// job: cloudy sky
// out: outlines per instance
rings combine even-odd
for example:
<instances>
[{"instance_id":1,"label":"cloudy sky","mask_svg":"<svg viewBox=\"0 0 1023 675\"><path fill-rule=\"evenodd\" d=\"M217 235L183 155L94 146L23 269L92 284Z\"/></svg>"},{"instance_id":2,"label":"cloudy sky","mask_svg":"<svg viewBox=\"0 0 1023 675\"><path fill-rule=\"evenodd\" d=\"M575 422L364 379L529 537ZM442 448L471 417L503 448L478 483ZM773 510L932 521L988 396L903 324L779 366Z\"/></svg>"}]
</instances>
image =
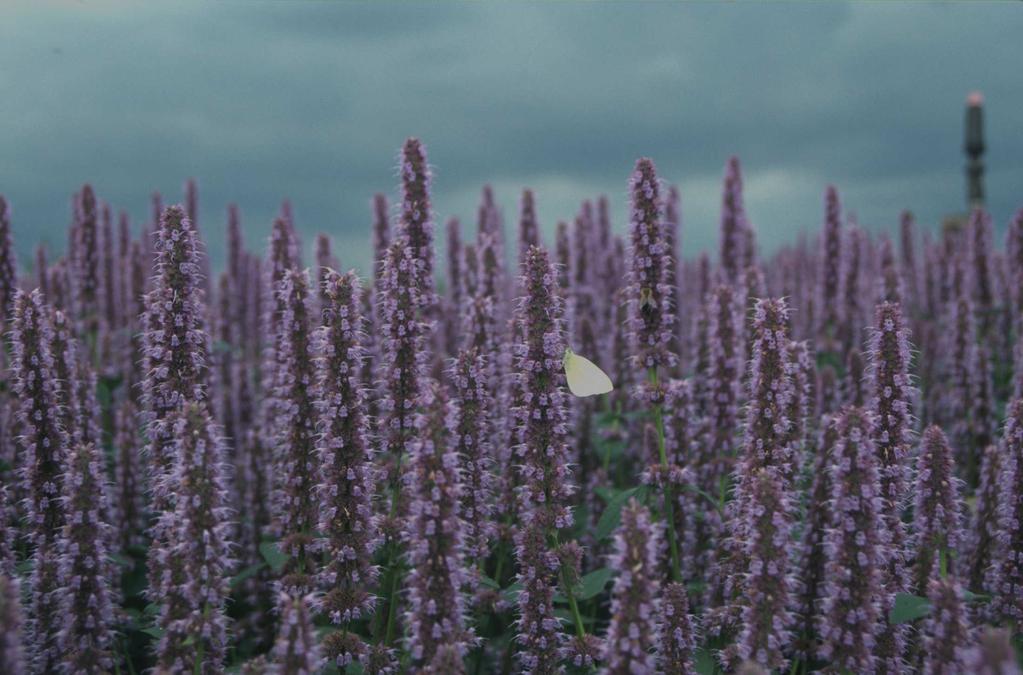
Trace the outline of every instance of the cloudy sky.
<instances>
[{"instance_id":1,"label":"cloudy sky","mask_svg":"<svg viewBox=\"0 0 1023 675\"><path fill-rule=\"evenodd\" d=\"M16 244L25 255L39 239L62 249L71 193L87 180L107 202L144 220L153 189L177 202L185 177L195 176L200 183L201 224L216 260L222 250L226 203L239 203L250 245L262 247L277 205L288 196L307 243L320 230L334 236L344 265L364 268L369 252L369 200L375 191L396 191L395 154L406 135L424 139L435 171L435 206L439 222L453 214L472 222L481 184L494 183L507 220L513 220L521 187L534 187L545 228L574 214L581 199L607 192L623 231L625 184L636 157L652 156L664 179L679 184L683 196L684 254L716 248L721 173L728 155L739 154L747 176L747 209L767 250L820 223L823 186L833 181L860 222L876 230L892 227L904 207L932 226L963 205L961 137L963 101L970 90L983 90L987 105L989 203L1000 230L1023 199L1022 3L757 4L446 2L428 4L235 0L158 2L5 0L0 7L0 191L12 203Z\"/></svg>"}]
</instances>

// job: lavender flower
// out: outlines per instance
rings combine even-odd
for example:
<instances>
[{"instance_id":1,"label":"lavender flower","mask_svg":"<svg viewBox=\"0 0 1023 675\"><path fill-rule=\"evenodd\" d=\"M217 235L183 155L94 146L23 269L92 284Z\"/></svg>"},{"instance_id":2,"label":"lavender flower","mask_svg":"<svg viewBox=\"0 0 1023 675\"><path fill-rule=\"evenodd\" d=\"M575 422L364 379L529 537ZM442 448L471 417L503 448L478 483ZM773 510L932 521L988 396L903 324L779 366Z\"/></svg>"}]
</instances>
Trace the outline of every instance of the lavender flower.
<instances>
[{"instance_id":1,"label":"lavender flower","mask_svg":"<svg viewBox=\"0 0 1023 675\"><path fill-rule=\"evenodd\" d=\"M311 614L319 607L315 595L294 596L282 592L278 601L280 609L280 628L273 652L275 664L272 671L275 675L314 675L320 672L323 665Z\"/></svg>"},{"instance_id":2,"label":"lavender flower","mask_svg":"<svg viewBox=\"0 0 1023 675\"><path fill-rule=\"evenodd\" d=\"M746 268L744 246L746 242L745 230L747 226L743 202L742 188L743 184L739 158L734 156L729 158L725 171L720 230L721 241L720 248L720 265L726 282L733 285L738 284L742 271Z\"/></svg>"},{"instance_id":3,"label":"lavender flower","mask_svg":"<svg viewBox=\"0 0 1023 675\"><path fill-rule=\"evenodd\" d=\"M359 300L362 288L354 271L343 275L331 269L324 280L324 327L319 330L316 361L319 438L317 444L318 462L322 469L318 493L320 508L319 529L325 536L328 562L321 574L321 587L325 589L322 607L332 623L344 626L372 611L375 600L370 591L379 574L371 559L380 542L372 503L375 478L361 375L364 334ZM324 640L324 652L340 667L352 654L338 649L346 645L347 636L333 633Z\"/></svg>"},{"instance_id":4,"label":"lavender flower","mask_svg":"<svg viewBox=\"0 0 1023 675\"><path fill-rule=\"evenodd\" d=\"M696 644L691 617L689 613L689 603L685 585L680 583L670 583L664 586L660 604L658 656L658 670L666 675L694 675L693 654Z\"/></svg>"},{"instance_id":5,"label":"lavender flower","mask_svg":"<svg viewBox=\"0 0 1023 675\"><path fill-rule=\"evenodd\" d=\"M106 484L99 454L94 445L79 444L71 450L63 480L64 491L63 504L66 511L66 521L59 545L60 551L59 573L62 589L59 595L62 619L58 641L62 654L62 668L65 673L108 673L114 668L113 634L113 593L109 584L114 575L108 552L108 544L112 537L109 526L104 520L107 510Z\"/></svg>"},{"instance_id":6,"label":"lavender flower","mask_svg":"<svg viewBox=\"0 0 1023 675\"><path fill-rule=\"evenodd\" d=\"M959 493L960 481L954 475L952 453L944 434L939 427L931 426L923 434L918 458L913 521L913 547L916 553L915 568L913 572L913 586L919 593L926 593L931 580L943 574L945 569L954 574L958 567L956 557L960 550L962 520Z\"/></svg>"},{"instance_id":7,"label":"lavender flower","mask_svg":"<svg viewBox=\"0 0 1023 675\"><path fill-rule=\"evenodd\" d=\"M157 551L163 573L159 597L163 599L157 619L157 625L165 631L156 648L157 668L159 672L179 672L193 669L202 654L198 671L204 673L221 673L227 645L225 607L228 591L228 576L233 566L229 553L228 497L222 443L203 403L189 402L167 419L175 461L172 470L163 477L165 490L174 485L178 493L174 510L163 513L162 531L166 533L166 540Z\"/></svg>"},{"instance_id":8,"label":"lavender flower","mask_svg":"<svg viewBox=\"0 0 1023 675\"><path fill-rule=\"evenodd\" d=\"M99 242L97 204L95 195L90 185L85 185L75 199L76 225L73 231L74 244L70 258L74 269L76 318L81 322L83 334L95 339L98 333L101 316L99 300L100 280Z\"/></svg>"},{"instance_id":9,"label":"lavender flower","mask_svg":"<svg viewBox=\"0 0 1023 675\"><path fill-rule=\"evenodd\" d=\"M318 522L318 504L314 494L316 479L317 414L313 388L317 376L313 359L312 329L310 313L309 280L307 271L286 270L277 291L278 302L282 308L277 339L276 414L275 421L278 483L276 493L276 509L281 535L281 550L290 557L284 571L283 585L286 590L305 593L313 587L309 576L314 570L313 554L317 549L315 533Z\"/></svg>"},{"instance_id":10,"label":"lavender flower","mask_svg":"<svg viewBox=\"0 0 1023 675\"><path fill-rule=\"evenodd\" d=\"M608 562L617 574L612 594L611 619L607 635L604 673L654 673L658 669L654 649L657 645L660 590L660 578L658 564L661 530L659 523L652 522L649 511L633 499L622 509L621 522L615 536L615 550Z\"/></svg>"},{"instance_id":11,"label":"lavender flower","mask_svg":"<svg viewBox=\"0 0 1023 675\"><path fill-rule=\"evenodd\" d=\"M5 198L0 194L0 331L6 334L6 328L13 306L14 297L17 286L17 259L14 251L11 235L10 210Z\"/></svg>"},{"instance_id":12,"label":"lavender flower","mask_svg":"<svg viewBox=\"0 0 1023 675\"><path fill-rule=\"evenodd\" d=\"M929 582L928 597L931 607L931 613L925 621L923 633L923 662L921 672L927 675L953 675L970 671L966 669L965 656L971 640L969 624L961 586L954 578L934 578Z\"/></svg>"},{"instance_id":13,"label":"lavender flower","mask_svg":"<svg viewBox=\"0 0 1023 675\"><path fill-rule=\"evenodd\" d=\"M9 486L5 483L0 485L0 576L14 577L16 570L16 546L19 533L18 529L14 526L15 518L14 498L13 493L17 486ZM6 433L8 429L2 429L0 432Z\"/></svg>"},{"instance_id":14,"label":"lavender flower","mask_svg":"<svg viewBox=\"0 0 1023 675\"><path fill-rule=\"evenodd\" d=\"M553 607L553 593L560 567L556 554L548 548L549 538L572 523L567 501L572 493L567 453L567 412L562 379L562 361L565 348L562 299L557 292L555 273L545 249L534 247L527 252L523 268L522 288L525 294L517 308L517 321L522 334L517 348L515 375L522 401L514 410L517 427L517 454L521 462L519 479L522 486L519 496L521 526L516 535L516 553L522 590L518 599L520 614L518 622L521 666L528 673L556 673L562 637Z\"/></svg>"},{"instance_id":15,"label":"lavender flower","mask_svg":"<svg viewBox=\"0 0 1023 675\"><path fill-rule=\"evenodd\" d=\"M41 293L37 290L29 294L19 291L15 295L11 327L11 378L14 400L18 401L17 418L21 433L20 446L24 452L20 477L26 497L27 540L34 553L35 561L29 581L29 610L33 668L41 672L57 672L61 654L57 638L62 619L56 591L59 587L58 560L58 537L66 520L65 511L61 498L64 469L70 442L58 415L62 384L55 376L50 348L53 332L48 310L43 303Z\"/></svg>"},{"instance_id":16,"label":"lavender flower","mask_svg":"<svg viewBox=\"0 0 1023 675\"><path fill-rule=\"evenodd\" d=\"M454 452L459 459L461 476L464 486L461 499L461 511L464 525L463 536L465 555L474 564L482 564L489 555L490 543L496 536L497 531L492 500L494 481L492 470L492 426L493 404L487 385L487 361L475 348L460 351L449 372L453 396L448 407L447 422Z\"/></svg>"},{"instance_id":17,"label":"lavender flower","mask_svg":"<svg viewBox=\"0 0 1023 675\"><path fill-rule=\"evenodd\" d=\"M814 656L817 646L817 627L821 619L821 607L827 585L826 571L827 557L825 546L831 524L830 503L834 486L831 479L831 467L839 437L837 419L827 415L821 423L821 429L813 461L813 479L809 493L799 552L800 583L796 599L799 633L796 639L795 652L804 662Z\"/></svg>"},{"instance_id":18,"label":"lavender flower","mask_svg":"<svg viewBox=\"0 0 1023 675\"><path fill-rule=\"evenodd\" d=\"M117 533L116 540L118 549L124 551L142 544L142 536L145 526L145 484L140 454L141 450L140 435L137 421L137 412L131 400L125 400L115 413L115 428L114 445L116 454L114 465L115 482L112 493L114 497L113 510L116 514Z\"/></svg>"},{"instance_id":19,"label":"lavender flower","mask_svg":"<svg viewBox=\"0 0 1023 675\"><path fill-rule=\"evenodd\" d=\"M317 298L320 306L324 305L326 301L324 295L326 274L328 270L336 270L340 264L338 260L333 254L331 248L331 241L328 235L321 233L317 235L315 245L316 270L313 276L316 282Z\"/></svg>"},{"instance_id":20,"label":"lavender flower","mask_svg":"<svg viewBox=\"0 0 1023 675\"><path fill-rule=\"evenodd\" d=\"M881 281L878 295L882 302L898 303L902 302L903 290L902 292L903 281L896 263L891 240L887 237L882 237L879 251Z\"/></svg>"},{"instance_id":21,"label":"lavender flower","mask_svg":"<svg viewBox=\"0 0 1023 675\"><path fill-rule=\"evenodd\" d=\"M858 226L847 227L846 240L842 246L842 293L843 297L842 322L843 346L846 351L857 347L861 342L861 328L865 322L860 301L861 290L860 285L861 269L864 263L865 235ZM862 406L857 403L853 405Z\"/></svg>"},{"instance_id":22,"label":"lavender flower","mask_svg":"<svg viewBox=\"0 0 1023 675\"><path fill-rule=\"evenodd\" d=\"M20 589L17 577L11 576L5 572L0 574L0 664L7 675L25 675L28 671L22 647L22 619L20 601Z\"/></svg>"},{"instance_id":23,"label":"lavender flower","mask_svg":"<svg viewBox=\"0 0 1023 675\"><path fill-rule=\"evenodd\" d=\"M400 236L392 242L384 265L383 285L378 296L381 324L379 328L380 401L382 446L387 463L387 485L392 492L390 504L391 516L401 514L400 469L401 456L407 452L409 443L415 433L415 421L421 393L422 381L429 355L426 345L427 325L421 320L418 309L421 305L420 293L415 281L416 262L406 236Z\"/></svg>"},{"instance_id":24,"label":"lavender flower","mask_svg":"<svg viewBox=\"0 0 1023 675\"><path fill-rule=\"evenodd\" d=\"M659 193L659 183L651 160L644 158L637 161L630 183L631 197L631 259L629 300L630 304L630 327L633 346L633 363L641 369L656 370L658 366L673 367L677 357L668 350L673 332L674 320L668 288L665 283L666 270L673 264L666 248Z\"/></svg>"},{"instance_id":25,"label":"lavender flower","mask_svg":"<svg viewBox=\"0 0 1023 675\"><path fill-rule=\"evenodd\" d=\"M900 215L901 270L904 276L904 286L907 294L908 306L913 306L921 300L920 284L921 286L920 273L916 257L914 222L913 213L904 210Z\"/></svg>"},{"instance_id":26,"label":"lavender flower","mask_svg":"<svg viewBox=\"0 0 1023 675\"><path fill-rule=\"evenodd\" d=\"M877 639L882 610L879 600L887 557L887 535L883 522L880 482L875 449L871 437L871 420L863 408L847 407L838 420L838 440L830 470L833 497L829 505L833 520L825 539L824 548L826 559L822 615L818 630L823 642L818 655L834 668L858 672L872 671L876 663L873 652Z\"/></svg>"},{"instance_id":27,"label":"lavender flower","mask_svg":"<svg viewBox=\"0 0 1023 675\"><path fill-rule=\"evenodd\" d=\"M788 552L793 533L794 508L787 497L785 479L777 467L764 467L752 476L746 506L747 516L743 528L747 537L743 551L748 562L748 571L743 580L742 591L744 606L742 614L743 627L739 636L738 655L744 660L752 660L770 670L783 669L787 660L784 654L792 638L791 629L794 620L790 610L795 588L795 580L791 573Z\"/></svg>"},{"instance_id":28,"label":"lavender flower","mask_svg":"<svg viewBox=\"0 0 1023 675\"><path fill-rule=\"evenodd\" d=\"M1005 452L1002 458L999 480L998 515L999 536L998 545L985 587L992 593L991 611L994 616L1019 624L1023 619L1023 546L1023 400L1017 399L1010 404L1004 434Z\"/></svg>"},{"instance_id":29,"label":"lavender flower","mask_svg":"<svg viewBox=\"0 0 1023 675\"><path fill-rule=\"evenodd\" d=\"M431 307L435 304L433 274L433 261L434 257L433 244L434 229L429 195L431 175L423 145L417 138L409 138L404 142L400 159L402 206L400 222L401 228L399 234L407 237L407 246L411 248L411 254L414 261L413 277L416 283L420 301L424 307Z\"/></svg>"},{"instance_id":30,"label":"lavender flower","mask_svg":"<svg viewBox=\"0 0 1023 675\"><path fill-rule=\"evenodd\" d=\"M890 593L909 590L909 581L905 565L906 532L902 517L907 486L907 462L912 440L912 416L911 405L913 393L909 372L910 360L909 342L900 306L894 303L886 302L877 307L875 325L869 348L870 356L871 407L874 424L872 435L878 455L884 521L890 537L891 555L885 581Z\"/></svg>"},{"instance_id":31,"label":"lavender flower","mask_svg":"<svg viewBox=\"0 0 1023 675\"><path fill-rule=\"evenodd\" d=\"M731 286L719 284L707 299L705 311L708 350L705 369L699 379L701 404L706 414L701 442L702 454L699 472L700 488L712 494L719 492L719 483L731 470L735 455L737 422L739 415L738 405L741 383L741 357L739 351L739 335L741 330L740 305Z\"/></svg>"},{"instance_id":32,"label":"lavender flower","mask_svg":"<svg viewBox=\"0 0 1023 675\"><path fill-rule=\"evenodd\" d=\"M530 189L524 189L521 197L519 227L519 265L524 264L530 248L534 246L543 246L535 213L534 194ZM567 224L565 228L567 233Z\"/></svg>"},{"instance_id":33,"label":"lavender flower","mask_svg":"<svg viewBox=\"0 0 1023 675\"><path fill-rule=\"evenodd\" d=\"M976 495L976 508L968 534L969 538L968 579L970 588L986 590L986 573L992 564L999 534L998 525L999 499L999 478L1002 466L1002 458L1006 451L1004 447L989 445L984 452L980 474L980 480Z\"/></svg>"},{"instance_id":34,"label":"lavender flower","mask_svg":"<svg viewBox=\"0 0 1023 675\"><path fill-rule=\"evenodd\" d=\"M840 323L839 310L839 297L841 285L842 235L841 230L841 208L837 191L833 186L828 186L825 195L825 220L821 237L820 268L818 273L820 296L817 305L819 311L818 340L819 347L827 351L834 351L837 345L835 343Z\"/></svg>"},{"instance_id":35,"label":"lavender flower","mask_svg":"<svg viewBox=\"0 0 1023 675\"><path fill-rule=\"evenodd\" d=\"M378 192L373 198L372 204L373 220L372 228L373 238L373 258L374 262L373 287L379 287L382 268L390 243L391 236L390 229L389 208L386 196Z\"/></svg>"},{"instance_id":36,"label":"lavender flower","mask_svg":"<svg viewBox=\"0 0 1023 675\"><path fill-rule=\"evenodd\" d=\"M408 647L413 663L419 666L430 664L442 645L454 647L463 655L472 638L465 619L465 600L461 592L468 580L464 566L464 524L460 512L462 493L458 457L448 445L443 411L445 404L442 397L427 389L424 404L430 413L420 418L416 440L412 445L412 465L408 474L409 492L412 497L406 534L411 571L407 581L409 591L406 621L409 628Z\"/></svg>"}]
</instances>

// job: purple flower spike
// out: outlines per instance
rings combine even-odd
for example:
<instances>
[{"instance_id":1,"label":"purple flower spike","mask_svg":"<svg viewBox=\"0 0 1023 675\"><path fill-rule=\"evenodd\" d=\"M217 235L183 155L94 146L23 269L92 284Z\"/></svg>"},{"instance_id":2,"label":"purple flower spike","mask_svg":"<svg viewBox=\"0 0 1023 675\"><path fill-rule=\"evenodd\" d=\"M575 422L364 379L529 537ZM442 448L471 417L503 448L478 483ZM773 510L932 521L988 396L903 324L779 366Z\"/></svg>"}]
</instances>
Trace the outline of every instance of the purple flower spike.
<instances>
[{"instance_id":1,"label":"purple flower spike","mask_svg":"<svg viewBox=\"0 0 1023 675\"><path fill-rule=\"evenodd\" d=\"M361 376L364 336L360 304L361 286L354 272L344 274L329 270L324 283L324 327L319 331L316 367L319 376L317 392L320 436L317 445L318 463L323 469L318 491L320 508L318 529L325 535L328 562L321 574L321 587L325 589L321 607L332 623L343 626L370 613L376 601L371 592L379 572L373 563L373 555L380 542L373 506L373 496L376 474L373 463ZM335 633L324 639L325 654L339 665L349 661L353 652L345 650L347 636Z\"/></svg>"},{"instance_id":2,"label":"purple flower spike","mask_svg":"<svg viewBox=\"0 0 1023 675\"><path fill-rule=\"evenodd\" d=\"M16 513L14 502L15 485L0 484L0 576L15 577L16 569L16 552L17 540L19 535L18 528L14 526ZM8 433L8 429L2 428L0 433ZM5 426L8 421L3 420Z\"/></svg>"},{"instance_id":3,"label":"purple flower spike","mask_svg":"<svg viewBox=\"0 0 1023 675\"><path fill-rule=\"evenodd\" d=\"M968 534L969 543L968 572L967 577L970 588L986 590L986 572L992 565L999 535L998 513L999 509L999 481L1005 448L1003 446L989 445L984 452L981 468L979 485L976 492L976 508Z\"/></svg>"},{"instance_id":4,"label":"purple flower spike","mask_svg":"<svg viewBox=\"0 0 1023 675\"><path fill-rule=\"evenodd\" d=\"M29 582L29 614L33 669L42 672L58 672L61 653L57 638L62 621L57 592L59 586L58 563L58 538L66 519L62 499L63 474L70 442L58 415L62 386L54 371L54 362L50 350L53 332L48 309L43 303L40 291L36 290L29 294L19 291L15 295L11 327L11 376L13 399L18 402L16 413L21 432L20 445L23 450L21 472L22 492L26 497L27 539L35 558Z\"/></svg>"},{"instance_id":5,"label":"purple flower spike","mask_svg":"<svg viewBox=\"0 0 1023 675\"><path fill-rule=\"evenodd\" d=\"M739 283L741 273L745 269L746 219L743 202L743 183L741 169L738 157L732 156L728 161L725 172L723 192L720 231L721 242L720 247L720 265L726 281L734 286Z\"/></svg>"},{"instance_id":6,"label":"purple flower spike","mask_svg":"<svg viewBox=\"0 0 1023 675\"><path fill-rule=\"evenodd\" d=\"M402 206L400 224L400 234L407 237L407 244L411 249L414 266L413 275L424 307L433 307L435 303L433 274L434 266L434 228L430 200L430 188L431 174L423 145L417 138L409 138L403 144L400 161Z\"/></svg>"},{"instance_id":7,"label":"purple flower spike","mask_svg":"<svg viewBox=\"0 0 1023 675\"><path fill-rule=\"evenodd\" d=\"M411 571L407 581L409 592L406 622L409 627L408 649L414 665L430 664L442 645L453 646L463 655L472 640L471 630L466 627L464 588L468 580L464 564L464 523L460 514L462 491L458 455L449 447L443 413L445 403L439 393L426 391L424 405L430 413L421 417L416 440L412 446L412 464L408 476L408 491L412 497L406 534Z\"/></svg>"},{"instance_id":8,"label":"purple flower spike","mask_svg":"<svg viewBox=\"0 0 1023 675\"><path fill-rule=\"evenodd\" d=\"M674 314L669 302L670 296L665 280L668 267L674 265L666 246L658 179L653 162L645 158L637 161L635 170L630 180L631 202L631 258L629 304L633 362L640 369L654 369L674 366L677 356L668 350L674 330Z\"/></svg>"},{"instance_id":9,"label":"purple flower spike","mask_svg":"<svg viewBox=\"0 0 1023 675\"><path fill-rule=\"evenodd\" d=\"M71 450L64 479L64 505L67 519L61 538L59 572L63 589L60 596L62 618L58 641L61 649L64 673L92 673L109 672L114 668L113 633L113 601L110 579L116 579L107 546L112 539L110 527L104 520L108 512L104 472L96 446L79 444Z\"/></svg>"},{"instance_id":10,"label":"purple flower spike","mask_svg":"<svg viewBox=\"0 0 1023 675\"><path fill-rule=\"evenodd\" d=\"M952 451L944 434L937 426L931 426L923 433L917 464L917 474L913 514L913 547L916 553L916 561L913 573L913 587L919 593L927 593L930 580L944 575L945 568L950 573L956 573L956 559L960 549L962 521L960 495L961 480L955 478Z\"/></svg>"},{"instance_id":11,"label":"purple flower spike","mask_svg":"<svg viewBox=\"0 0 1023 675\"><path fill-rule=\"evenodd\" d=\"M615 536L615 549L609 560L609 566L618 573L612 590L611 619L606 639L605 673L654 673L658 669L654 650L657 644L660 603L660 575L658 561L662 526L652 521L649 510L632 499L621 512L621 522Z\"/></svg>"},{"instance_id":12,"label":"purple flower spike","mask_svg":"<svg viewBox=\"0 0 1023 675\"><path fill-rule=\"evenodd\" d=\"M879 600L887 561L887 534L884 527L876 453L871 437L871 419L862 408L848 407L838 419L838 439L830 469L833 496L829 505L833 520L825 538L824 550L826 558L825 577L819 634L823 642L818 656L835 668L856 672L872 672L876 663L874 652L883 609Z\"/></svg>"},{"instance_id":13,"label":"purple flower spike","mask_svg":"<svg viewBox=\"0 0 1023 675\"><path fill-rule=\"evenodd\" d=\"M0 662L6 675L24 675L28 672L22 646L22 629L21 596L20 585L17 577L9 575L5 572L0 574Z\"/></svg>"},{"instance_id":14,"label":"purple flower spike","mask_svg":"<svg viewBox=\"0 0 1023 675\"><path fill-rule=\"evenodd\" d=\"M667 675L694 675L693 653L696 645L693 627L693 620L689 613L689 602L685 585L680 583L669 583L664 587L661 599L658 653L658 663L660 671Z\"/></svg>"},{"instance_id":15,"label":"purple flower spike","mask_svg":"<svg viewBox=\"0 0 1023 675\"><path fill-rule=\"evenodd\" d=\"M101 317L99 301L100 283L100 274L98 214L98 204L91 185L85 185L75 199L76 220L71 260L74 270L74 290L76 317L81 323L83 335L97 337Z\"/></svg>"},{"instance_id":16,"label":"purple flower spike","mask_svg":"<svg viewBox=\"0 0 1023 675\"><path fill-rule=\"evenodd\" d=\"M0 332L6 334L6 327L13 307L14 295L17 288L17 259L13 247L11 235L10 210L4 197L0 194Z\"/></svg>"},{"instance_id":17,"label":"purple flower spike","mask_svg":"<svg viewBox=\"0 0 1023 675\"><path fill-rule=\"evenodd\" d=\"M275 396L277 412L275 421L278 483L276 509L281 535L281 550L290 557L285 568L283 582L285 591L307 592L313 587L309 575L313 573L315 564L313 554L317 549L315 533L319 520L319 506L314 493L317 477L317 412L315 407L314 388L317 376L313 356L309 279L307 271L287 270L276 292L283 311L280 317L277 359L278 369Z\"/></svg>"},{"instance_id":18,"label":"purple flower spike","mask_svg":"<svg viewBox=\"0 0 1023 675\"><path fill-rule=\"evenodd\" d=\"M521 337L516 347L516 384L520 398L514 409L520 482L519 503L521 525L516 535L516 555L519 567L518 579L523 589L518 598L520 614L518 622L521 668L528 673L550 673L557 672L562 638L559 620L554 616L553 596L560 569L560 562L555 552L548 548L551 535L573 523L567 503L573 491L570 479L567 439L567 414L562 369L565 341L563 318L563 301L556 288L556 274L545 249L533 247L526 253L521 284L525 296L518 304L516 319Z\"/></svg>"},{"instance_id":19,"label":"purple flower spike","mask_svg":"<svg viewBox=\"0 0 1023 675\"><path fill-rule=\"evenodd\" d=\"M793 535L794 508L788 497L785 481L777 467L760 468L752 479L746 499L746 521L743 526L747 538L743 549L749 567L742 584L742 594L744 605L742 616L743 626L738 639L738 655L744 660L752 660L772 671L784 668L787 662L785 652L792 639L791 628L794 619L790 610L796 584L790 568L789 544Z\"/></svg>"},{"instance_id":20,"label":"purple flower spike","mask_svg":"<svg viewBox=\"0 0 1023 675\"><path fill-rule=\"evenodd\" d=\"M908 459L913 440L912 400L913 392L909 371L910 365L910 348L901 308L897 303L885 302L877 307L875 325L869 346L870 366L871 409L874 423L872 434L878 457L884 518L890 536L891 556L885 582L890 594L909 590L910 585L905 563L906 534L902 516L906 504Z\"/></svg>"},{"instance_id":21,"label":"purple flower spike","mask_svg":"<svg viewBox=\"0 0 1023 675\"><path fill-rule=\"evenodd\" d=\"M956 675L960 673L973 672L966 669L965 664L966 651L971 641L970 629L961 586L953 577L931 579L929 584L928 597L932 609L924 623L923 636L923 662L921 672L925 675Z\"/></svg>"},{"instance_id":22,"label":"purple flower spike","mask_svg":"<svg viewBox=\"0 0 1023 675\"><path fill-rule=\"evenodd\" d=\"M229 591L228 578L233 566L229 553L230 541L229 506L222 443L204 403L188 403L167 419L175 461L171 471L164 478L166 490L174 485L178 492L174 510L164 513L162 530L167 540L156 553L165 572L160 579L162 601L156 624L165 631L156 647L157 669L161 672L191 671L201 652L203 675L221 672L227 645L225 605Z\"/></svg>"},{"instance_id":23,"label":"purple flower spike","mask_svg":"<svg viewBox=\"0 0 1023 675\"><path fill-rule=\"evenodd\" d=\"M1010 406L1004 437L1005 448L999 480L998 521L1000 530L998 548L994 556L994 564L990 569L986 588L993 594L991 609L994 615L1017 624L1023 623L1023 400L1017 398Z\"/></svg>"},{"instance_id":24,"label":"purple flower spike","mask_svg":"<svg viewBox=\"0 0 1023 675\"><path fill-rule=\"evenodd\" d=\"M385 194L378 193L373 196L372 206L373 218L372 230L373 234L374 287L378 286L382 267L391 240L389 206Z\"/></svg>"},{"instance_id":25,"label":"purple flower spike","mask_svg":"<svg viewBox=\"0 0 1023 675\"><path fill-rule=\"evenodd\" d=\"M275 666L274 672L283 675L314 675L321 672L323 661L321 657L315 628L313 624L313 614L319 608L316 597L312 595L295 596L283 592L278 601L280 611L279 632L273 651Z\"/></svg>"},{"instance_id":26,"label":"purple flower spike","mask_svg":"<svg viewBox=\"0 0 1023 675\"><path fill-rule=\"evenodd\" d=\"M494 509L492 501L494 482L492 467L493 450L491 445L493 404L488 386L486 359L473 348L460 351L449 373L453 396L447 410L448 429L454 451L459 458L463 486L461 504L464 527L463 536L466 556L473 564L484 563L489 554L490 544L497 534Z\"/></svg>"},{"instance_id":27,"label":"purple flower spike","mask_svg":"<svg viewBox=\"0 0 1023 675\"><path fill-rule=\"evenodd\" d=\"M821 240L821 250L819 258L819 299L817 303L817 309L819 313L818 338L818 348L834 352L837 347L836 340L840 323L839 310L839 298L841 283L842 240L841 221L841 207L837 191L833 186L828 186L825 196L825 218Z\"/></svg>"},{"instance_id":28,"label":"purple flower spike","mask_svg":"<svg viewBox=\"0 0 1023 675\"><path fill-rule=\"evenodd\" d=\"M519 228L519 265L523 264L530 248L534 246L543 246L535 211L534 195L532 190L524 189L521 198ZM567 223L565 229L565 237L567 242Z\"/></svg>"}]
</instances>

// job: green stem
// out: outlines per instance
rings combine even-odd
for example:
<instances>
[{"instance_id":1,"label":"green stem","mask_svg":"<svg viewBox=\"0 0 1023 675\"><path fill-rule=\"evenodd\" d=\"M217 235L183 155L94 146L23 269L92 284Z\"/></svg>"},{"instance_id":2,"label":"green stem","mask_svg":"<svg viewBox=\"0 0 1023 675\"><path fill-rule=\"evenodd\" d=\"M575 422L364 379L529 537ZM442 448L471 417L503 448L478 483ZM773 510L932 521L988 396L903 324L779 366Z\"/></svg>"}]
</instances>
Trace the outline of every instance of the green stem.
<instances>
[{"instance_id":1,"label":"green stem","mask_svg":"<svg viewBox=\"0 0 1023 675\"><path fill-rule=\"evenodd\" d=\"M666 480L665 487L664 507L671 561L672 581L681 581L681 576L678 547L675 528L674 509L674 490L670 480ZM657 433L659 456L662 467L667 470L669 466L666 451L663 416L660 404L653 406L653 411ZM658 383L657 370L653 367L648 370L648 380L653 387L657 387Z\"/></svg>"}]
</instances>

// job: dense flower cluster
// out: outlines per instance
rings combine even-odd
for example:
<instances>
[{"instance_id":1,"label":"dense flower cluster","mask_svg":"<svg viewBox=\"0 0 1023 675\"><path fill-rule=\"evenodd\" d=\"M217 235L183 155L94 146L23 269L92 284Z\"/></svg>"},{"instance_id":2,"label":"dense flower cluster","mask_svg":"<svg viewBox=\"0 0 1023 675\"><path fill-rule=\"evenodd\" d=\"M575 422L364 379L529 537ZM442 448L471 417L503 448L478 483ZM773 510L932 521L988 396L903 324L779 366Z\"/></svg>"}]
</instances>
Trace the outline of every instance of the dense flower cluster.
<instances>
[{"instance_id":1,"label":"dense flower cluster","mask_svg":"<svg viewBox=\"0 0 1023 675\"><path fill-rule=\"evenodd\" d=\"M272 221L267 251L251 251L238 206L226 208L224 261L208 257L198 228L198 183L188 180L180 207L156 194L141 223L85 186L75 195L66 251L39 245L30 261L15 261L25 227L0 196L0 322L9 343L0 350L0 672L21 673L385 673L695 673L712 665L726 672L1016 673L1023 600L1023 210L1008 225L1004 252L991 244L996 222L980 208L935 230L902 213L898 233L870 232L826 189L823 229L761 251L746 207L738 158L725 166L718 251L691 255L679 188L659 180L649 159L638 160L628 185L628 230L616 233L611 200L597 196L544 225L542 196L525 187L506 234L501 205L488 185L472 218L445 215L447 242L435 242L430 171L422 143L410 138L400 152L398 198L374 195L366 227L374 262L363 278L334 270L351 254L327 234L304 231L316 267L305 272L299 231L287 200ZM566 347L605 370L615 387L608 395L568 397Z\"/></svg>"}]
</instances>

